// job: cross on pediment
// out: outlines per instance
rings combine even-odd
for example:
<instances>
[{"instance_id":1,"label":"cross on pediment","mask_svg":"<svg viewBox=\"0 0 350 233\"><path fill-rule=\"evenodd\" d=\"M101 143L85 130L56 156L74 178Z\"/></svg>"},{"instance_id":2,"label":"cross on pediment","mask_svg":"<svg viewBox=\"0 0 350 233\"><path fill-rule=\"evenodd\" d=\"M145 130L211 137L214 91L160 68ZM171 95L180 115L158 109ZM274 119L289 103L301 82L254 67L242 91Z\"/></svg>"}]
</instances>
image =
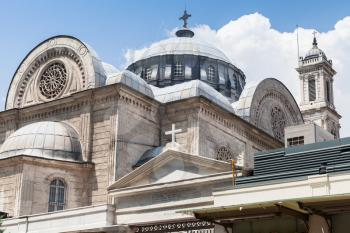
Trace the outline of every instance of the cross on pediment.
<instances>
[{"instance_id":1,"label":"cross on pediment","mask_svg":"<svg viewBox=\"0 0 350 233\"><path fill-rule=\"evenodd\" d=\"M170 131L166 131L165 134L166 135L171 135L172 139L171 140L172 143L175 143L176 141L175 137L177 133L181 133L182 131L182 129L176 129L175 124L172 124L172 129Z\"/></svg>"},{"instance_id":2,"label":"cross on pediment","mask_svg":"<svg viewBox=\"0 0 350 233\"><path fill-rule=\"evenodd\" d=\"M180 17L179 20L183 20L184 22L183 27L186 28L187 28L187 21L189 18L190 16L191 18L191 14L188 14L186 10L185 9L183 16Z\"/></svg>"}]
</instances>

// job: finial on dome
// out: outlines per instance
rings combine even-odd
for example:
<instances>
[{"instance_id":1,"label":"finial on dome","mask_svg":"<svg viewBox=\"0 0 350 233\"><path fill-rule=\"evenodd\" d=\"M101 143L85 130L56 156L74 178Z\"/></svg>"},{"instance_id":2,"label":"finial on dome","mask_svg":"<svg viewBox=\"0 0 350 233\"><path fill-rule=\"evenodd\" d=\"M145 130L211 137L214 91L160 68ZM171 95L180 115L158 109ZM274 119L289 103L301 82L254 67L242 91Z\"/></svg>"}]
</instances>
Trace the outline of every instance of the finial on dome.
<instances>
[{"instance_id":1,"label":"finial on dome","mask_svg":"<svg viewBox=\"0 0 350 233\"><path fill-rule=\"evenodd\" d=\"M184 21L183 28L177 31L176 32L176 36L179 37L188 37L190 38L194 36L194 32L191 30L187 28L187 21L191 16L192 15L187 13L187 10L184 10L184 14L179 18L179 20L183 20Z\"/></svg>"},{"instance_id":2,"label":"finial on dome","mask_svg":"<svg viewBox=\"0 0 350 233\"><path fill-rule=\"evenodd\" d=\"M311 44L315 47L317 47L318 43L317 42L316 36L317 32L315 30L313 33L314 37L313 40L313 44Z\"/></svg>"}]
</instances>

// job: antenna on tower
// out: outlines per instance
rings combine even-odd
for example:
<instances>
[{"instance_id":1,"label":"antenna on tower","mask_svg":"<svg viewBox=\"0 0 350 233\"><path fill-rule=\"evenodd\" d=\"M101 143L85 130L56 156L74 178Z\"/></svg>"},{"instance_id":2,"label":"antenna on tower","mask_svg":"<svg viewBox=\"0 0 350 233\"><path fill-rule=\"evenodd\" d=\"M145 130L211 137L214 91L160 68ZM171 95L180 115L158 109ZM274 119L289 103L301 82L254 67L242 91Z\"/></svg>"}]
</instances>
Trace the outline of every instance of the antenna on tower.
<instances>
[{"instance_id":1,"label":"antenna on tower","mask_svg":"<svg viewBox=\"0 0 350 233\"><path fill-rule=\"evenodd\" d=\"M300 57L299 42L298 29L299 27L297 23L296 28L297 42L297 54L298 58L297 61L299 62Z\"/></svg>"}]
</instances>

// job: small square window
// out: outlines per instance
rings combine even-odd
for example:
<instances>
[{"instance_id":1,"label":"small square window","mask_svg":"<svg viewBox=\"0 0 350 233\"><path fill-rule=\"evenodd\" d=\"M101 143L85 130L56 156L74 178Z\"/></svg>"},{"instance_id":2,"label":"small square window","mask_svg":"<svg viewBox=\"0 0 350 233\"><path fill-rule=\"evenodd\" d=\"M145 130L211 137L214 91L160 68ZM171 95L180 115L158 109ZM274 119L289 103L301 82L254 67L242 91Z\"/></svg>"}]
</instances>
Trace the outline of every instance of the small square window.
<instances>
[{"instance_id":1,"label":"small square window","mask_svg":"<svg viewBox=\"0 0 350 233\"><path fill-rule=\"evenodd\" d=\"M287 140L288 146L291 146L289 147L293 146L304 145L304 136L300 136L298 137L288 138Z\"/></svg>"}]
</instances>

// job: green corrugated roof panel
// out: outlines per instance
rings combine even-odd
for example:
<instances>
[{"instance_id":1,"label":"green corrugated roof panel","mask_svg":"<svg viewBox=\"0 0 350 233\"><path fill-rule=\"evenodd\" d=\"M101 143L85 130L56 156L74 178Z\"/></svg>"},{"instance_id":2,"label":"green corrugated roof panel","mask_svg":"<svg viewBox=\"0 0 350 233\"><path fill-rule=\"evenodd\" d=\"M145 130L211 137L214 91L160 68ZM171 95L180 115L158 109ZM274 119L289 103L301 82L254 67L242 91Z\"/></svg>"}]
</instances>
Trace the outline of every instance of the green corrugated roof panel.
<instances>
[{"instance_id":1,"label":"green corrugated roof panel","mask_svg":"<svg viewBox=\"0 0 350 233\"><path fill-rule=\"evenodd\" d=\"M292 179L302 179L310 175L314 175L319 174L319 169L322 163L327 163L327 173L350 172L350 137L331 141L323 142L288 148L283 148L266 152L260 152L255 155L255 167L253 176L245 177L239 177L237 180L237 186L256 184L260 184L268 182L281 182Z\"/></svg>"}]
</instances>

